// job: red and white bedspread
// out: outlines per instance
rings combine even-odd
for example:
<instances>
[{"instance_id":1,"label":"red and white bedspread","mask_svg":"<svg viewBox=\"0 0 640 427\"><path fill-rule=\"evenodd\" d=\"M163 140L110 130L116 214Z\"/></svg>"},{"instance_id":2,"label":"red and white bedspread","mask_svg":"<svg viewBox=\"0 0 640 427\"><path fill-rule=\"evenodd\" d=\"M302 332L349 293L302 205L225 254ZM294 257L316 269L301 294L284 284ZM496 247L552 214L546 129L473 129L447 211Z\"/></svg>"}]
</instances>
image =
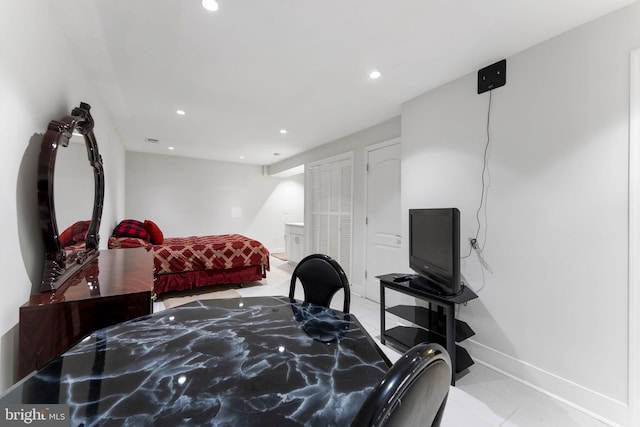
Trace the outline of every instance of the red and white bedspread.
<instances>
[{"instance_id":1,"label":"red and white bedspread","mask_svg":"<svg viewBox=\"0 0 640 427\"><path fill-rule=\"evenodd\" d=\"M154 245L138 238L110 236L109 241L109 248L127 248L144 246L153 250L155 274L213 270L227 270L243 267L258 266L262 267L264 278L269 268L269 252L259 241L237 234L225 234L227 235L195 236L180 238L165 238L162 245Z\"/></svg>"}]
</instances>

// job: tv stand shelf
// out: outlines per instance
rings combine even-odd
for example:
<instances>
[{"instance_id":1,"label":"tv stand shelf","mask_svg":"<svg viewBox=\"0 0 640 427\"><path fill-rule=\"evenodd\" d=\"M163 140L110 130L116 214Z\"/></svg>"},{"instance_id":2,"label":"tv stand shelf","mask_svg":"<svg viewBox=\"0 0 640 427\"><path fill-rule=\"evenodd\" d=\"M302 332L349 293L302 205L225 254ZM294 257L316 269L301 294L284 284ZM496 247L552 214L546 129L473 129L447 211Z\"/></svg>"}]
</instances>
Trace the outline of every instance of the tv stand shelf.
<instances>
[{"instance_id":1,"label":"tv stand shelf","mask_svg":"<svg viewBox=\"0 0 640 427\"><path fill-rule=\"evenodd\" d=\"M420 306L415 306L399 305L387 309L388 312L411 322L433 332L438 335L444 337L446 336L446 316L442 316L436 311ZM455 318L455 342L461 342L475 334L471 327L465 322Z\"/></svg>"},{"instance_id":2,"label":"tv stand shelf","mask_svg":"<svg viewBox=\"0 0 640 427\"><path fill-rule=\"evenodd\" d=\"M453 366L451 384L455 386L455 376L466 369L474 363L466 350L455 343L461 342L475 334L468 324L455 318L455 305L465 303L478 297L470 288L464 286L462 292L453 296L445 296L433 293L411 286L409 280L397 282L397 277L410 277L403 274L389 274L376 277L380 280L381 326L381 341L384 345L387 340L394 346L404 351L422 342L435 342L444 346L450 355ZM427 302L429 307L402 305L387 308L385 302L385 292L386 288L409 295ZM393 314L412 323L414 327L399 326L387 330L385 324L385 312ZM435 311L432 306L438 307Z\"/></svg>"}]
</instances>

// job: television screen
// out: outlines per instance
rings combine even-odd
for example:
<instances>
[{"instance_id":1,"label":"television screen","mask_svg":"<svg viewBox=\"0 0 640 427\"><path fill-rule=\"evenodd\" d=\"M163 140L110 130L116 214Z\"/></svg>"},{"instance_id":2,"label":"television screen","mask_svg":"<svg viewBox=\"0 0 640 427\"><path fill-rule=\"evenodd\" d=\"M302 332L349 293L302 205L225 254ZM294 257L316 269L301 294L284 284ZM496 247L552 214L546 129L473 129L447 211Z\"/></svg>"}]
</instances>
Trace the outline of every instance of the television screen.
<instances>
[{"instance_id":1,"label":"television screen","mask_svg":"<svg viewBox=\"0 0 640 427\"><path fill-rule=\"evenodd\" d=\"M455 208L447 208L443 209L409 209L409 227L410 267L419 275L411 284L423 289L445 295L458 294L461 290L459 266L460 262L459 248L460 244L459 223L459 210Z\"/></svg>"}]
</instances>

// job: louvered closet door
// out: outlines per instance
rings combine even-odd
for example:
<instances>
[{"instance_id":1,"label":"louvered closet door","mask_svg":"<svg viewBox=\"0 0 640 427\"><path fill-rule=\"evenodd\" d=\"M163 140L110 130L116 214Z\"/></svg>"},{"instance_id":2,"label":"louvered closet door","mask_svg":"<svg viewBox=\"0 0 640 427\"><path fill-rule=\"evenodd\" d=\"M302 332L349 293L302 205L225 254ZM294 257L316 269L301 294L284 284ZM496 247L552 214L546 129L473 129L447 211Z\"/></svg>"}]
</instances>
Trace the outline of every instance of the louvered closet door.
<instances>
[{"instance_id":1,"label":"louvered closet door","mask_svg":"<svg viewBox=\"0 0 640 427\"><path fill-rule=\"evenodd\" d=\"M335 259L343 268L351 280L352 201L352 160L350 158L311 167L310 171L311 177L311 247L313 253L324 253Z\"/></svg>"}]
</instances>

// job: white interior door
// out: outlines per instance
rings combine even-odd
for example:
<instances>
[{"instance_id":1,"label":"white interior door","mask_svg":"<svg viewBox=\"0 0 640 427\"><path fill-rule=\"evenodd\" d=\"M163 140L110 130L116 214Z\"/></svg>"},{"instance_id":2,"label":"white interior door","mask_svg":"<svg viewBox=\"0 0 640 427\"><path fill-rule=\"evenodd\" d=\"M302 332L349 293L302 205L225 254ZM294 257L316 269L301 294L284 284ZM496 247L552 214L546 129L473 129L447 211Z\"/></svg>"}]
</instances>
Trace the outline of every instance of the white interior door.
<instances>
[{"instance_id":1,"label":"white interior door","mask_svg":"<svg viewBox=\"0 0 640 427\"><path fill-rule=\"evenodd\" d=\"M400 161L400 143L391 144L369 150L367 154L368 169L367 176L367 201L366 264L365 297L379 303L379 281L374 276L387 273L400 272L400 249L402 241L401 230L400 182L401 178Z\"/></svg>"}]
</instances>

